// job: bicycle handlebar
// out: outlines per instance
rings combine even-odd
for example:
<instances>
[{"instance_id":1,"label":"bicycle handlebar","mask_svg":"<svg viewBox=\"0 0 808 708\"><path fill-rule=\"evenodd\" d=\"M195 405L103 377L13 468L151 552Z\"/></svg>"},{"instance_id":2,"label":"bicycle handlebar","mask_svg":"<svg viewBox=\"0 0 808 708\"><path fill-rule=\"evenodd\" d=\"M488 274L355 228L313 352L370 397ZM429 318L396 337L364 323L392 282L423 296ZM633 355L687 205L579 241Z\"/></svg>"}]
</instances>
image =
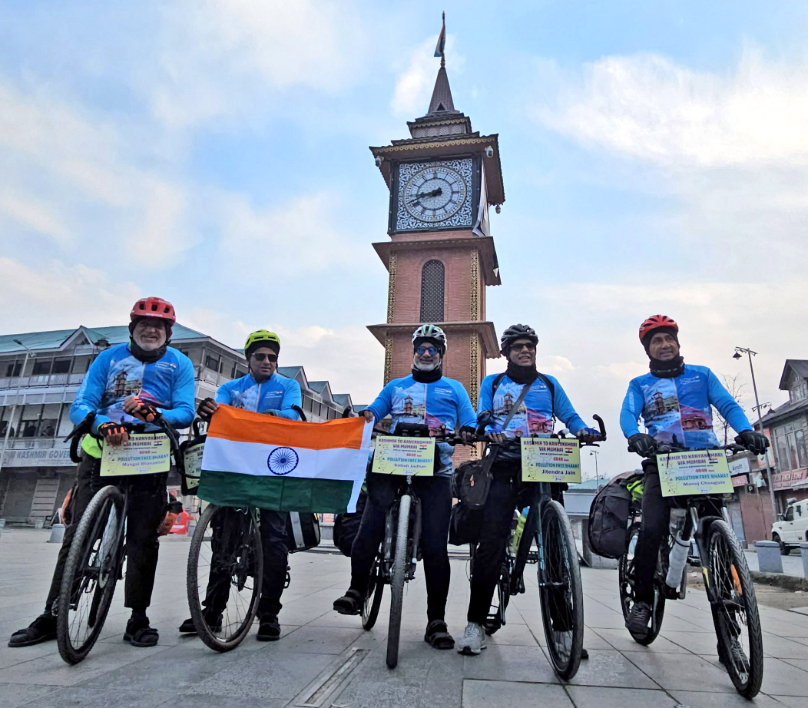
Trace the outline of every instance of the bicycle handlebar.
<instances>
[{"instance_id":1,"label":"bicycle handlebar","mask_svg":"<svg viewBox=\"0 0 808 708\"><path fill-rule=\"evenodd\" d=\"M465 441L455 432L446 433L446 425L441 426L439 433L433 434L434 429L430 429L427 425L416 423L397 423L394 433L377 427L373 427L373 432L383 435L389 435L399 437L408 437L433 439L437 442L443 442L453 446L459 444L464 444L468 445L473 444L478 441L477 436L469 436Z\"/></svg>"},{"instance_id":2,"label":"bicycle handlebar","mask_svg":"<svg viewBox=\"0 0 808 708\"><path fill-rule=\"evenodd\" d=\"M749 451L747 447L736 443L729 444L715 448L706 448L695 450L691 450L681 446L676 446L655 442L655 452L648 457L655 457L660 454L669 454L679 452L684 452L711 451L724 450L736 454ZM628 452L640 454L631 445L626 448Z\"/></svg>"}]
</instances>

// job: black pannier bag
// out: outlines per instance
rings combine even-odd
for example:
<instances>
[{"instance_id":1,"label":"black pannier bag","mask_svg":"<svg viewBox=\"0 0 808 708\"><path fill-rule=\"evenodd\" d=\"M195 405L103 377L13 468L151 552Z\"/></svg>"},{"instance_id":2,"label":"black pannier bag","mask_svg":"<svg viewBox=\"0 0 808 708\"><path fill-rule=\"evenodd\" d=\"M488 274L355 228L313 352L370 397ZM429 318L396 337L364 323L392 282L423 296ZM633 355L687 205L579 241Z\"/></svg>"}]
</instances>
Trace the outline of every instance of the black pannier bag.
<instances>
[{"instance_id":1,"label":"black pannier bag","mask_svg":"<svg viewBox=\"0 0 808 708\"><path fill-rule=\"evenodd\" d=\"M316 514L310 513L289 512L287 524L287 536L289 551L291 553L310 549L316 547L320 544L320 532L319 519Z\"/></svg>"},{"instance_id":2,"label":"black pannier bag","mask_svg":"<svg viewBox=\"0 0 808 708\"><path fill-rule=\"evenodd\" d=\"M479 472L481 465L480 460L469 460L462 463L453 471L452 482L452 496L460 500L452 507L449 530L449 543L457 546L478 542L483 518L484 496L482 500L483 504L480 508L471 508L463 500L461 493L464 483L468 486L468 478L473 471Z\"/></svg>"},{"instance_id":3,"label":"black pannier bag","mask_svg":"<svg viewBox=\"0 0 808 708\"><path fill-rule=\"evenodd\" d=\"M626 485L638 477L637 473L630 472L616 476L597 492L590 509L588 528L589 543L594 553L607 558L620 558L627 549L628 521L632 496Z\"/></svg>"},{"instance_id":4,"label":"black pannier bag","mask_svg":"<svg viewBox=\"0 0 808 708\"><path fill-rule=\"evenodd\" d=\"M356 512L350 513L343 513L335 515L333 531L333 540L334 544L345 556L350 557L353 543L358 533L367 499L367 492L363 489L360 493L357 501Z\"/></svg>"}]
</instances>

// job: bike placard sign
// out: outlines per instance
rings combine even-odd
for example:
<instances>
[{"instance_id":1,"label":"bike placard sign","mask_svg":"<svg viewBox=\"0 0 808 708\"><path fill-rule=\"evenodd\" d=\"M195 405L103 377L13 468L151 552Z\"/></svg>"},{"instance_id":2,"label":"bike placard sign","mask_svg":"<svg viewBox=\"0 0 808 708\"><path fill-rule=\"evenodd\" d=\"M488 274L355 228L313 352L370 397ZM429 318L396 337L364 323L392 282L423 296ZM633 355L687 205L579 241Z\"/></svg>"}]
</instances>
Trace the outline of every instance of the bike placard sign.
<instances>
[{"instance_id":1,"label":"bike placard sign","mask_svg":"<svg viewBox=\"0 0 808 708\"><path fill-rule=\"evenodd\" d=\"M186 486L189 490L197 488L200 480L202 467L202 461L204 450L204 443L199 443L186 447L184 454L184 463Z\"/></svg>"},{"instance_id":2,"label":"bike placard sign","mask_svg":"<svg viewBox=\"0 0 808 708\"><path fill-rule=\"evenodd\" d=\"M164 433L152 434L131 434L128 442L120 446L104 445L101 466L100 476L105 477L158 474L168 472L171 464L171 450L169 438Z\"/></svg>"},{"instance_id":3,"label":"bike placard sign","mask_svg":"<svg viewBox=\"0 0 808 708\"><path fill-rule=\"evenodd\" d=\"M522 473L522 480L526 482L543 482L576 484L581 482L580 448L578 440L572 439L529 437L521 437Z\"/></svg>"},{"instance_id":4,"label":"bike placard sign","mask_svg":"<svg viewBox=\"0 0 808 708\"><path fill-rule=\"evenodd\" d=\"M430 438L422 438L390 436L378 436L376 440L372 469L373 473L393 475L432 476L434 472L435 440Z\"/></svg>"},{"instance_id":5,"label":"bike placard sign","mask_svg":"<svg viewBox=\"0 0 808 708\"><path fill-rule=\"evenodd\" d=\"M733 493L733 488L725 450L695 450L661 454L657 454L657 463L663 497L691 495Z\"/></svg>"}]
</instances>

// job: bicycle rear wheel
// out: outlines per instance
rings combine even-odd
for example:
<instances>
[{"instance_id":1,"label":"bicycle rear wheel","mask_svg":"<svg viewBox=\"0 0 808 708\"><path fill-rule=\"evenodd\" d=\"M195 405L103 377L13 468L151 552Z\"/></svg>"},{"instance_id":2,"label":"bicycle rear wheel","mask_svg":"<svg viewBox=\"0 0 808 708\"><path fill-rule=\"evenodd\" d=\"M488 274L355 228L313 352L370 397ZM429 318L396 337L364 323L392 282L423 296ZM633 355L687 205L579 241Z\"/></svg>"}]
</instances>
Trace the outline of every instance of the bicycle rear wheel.
<instances>
[{"instance_id":1,"label":"bicycle rear wheel","mask_svg":"<svg viewBox=\"0 0 808 708\"><path fill-rule=\"evenodd\" d=\"M629 531L629 539L626 553L619 559L619 588L622 612L627 622L635 602L634 590L635 586L635 564L634 555L640 529L640 524L634 524ZM644 646L650 645L657 637L661 629L665 607L665 597L659 590L659 583L655 581L654 598L654 604L650 629L647 635L640 635L629 632L635 641ZM667 551L667 544L663 547Z\"/></svg>"},{"instance_id":2,"label":"bicycle rear wheel","mask_svg":"<svg viewBox=\"0 0 808 708\"><path fill-rule=\"evenodd\" d=\"M363 628L368 631L374 627L378 616L383 594L384 582L380 557L377 555L371 570L368 592L363 603L361 612L362 624Z\"/></svg>"},{"instance_id":3,"label":"bicycle rear wheel","mask_svg":"<svg viewBox=\"0 0 808 708\"><path fill-rule=\"evenodd\" d=\"M57 613L57 642L60 655L68 664L77 664L86 657L99 637L111 604L123 556L124 496L117 486L109 485L98 491L88 505L79 522L64 568Z\"/></svg>"},{"instance_id":4,"label":"bicycle rear wheel","mask_svg":"<svg viewBox=\"0 0 808 708\"><path fill-rule=\"evenodd\" d=\"M238 646L248 633L257 613L262 584L263 558L260 530L256 522L256 514L252 511L210 505L203 513L192 538L187 567L187 592L191 615L199 636L206 645L215 651L226 652Z\"/></svg>"},{"instance_id":5,"label":"bicycle rear wheel","mask_svg":"<svg viewBox=\"0 0 808 708\"><path fill-rule=\"evenodd\" d=\"M541 533L536 535L542 561L539 565L538 578L541 609L545 635L550 659L554 669L560 678L569 681L576 673L579 666L583 644L584 621L582 588L576 547L570 523L562 505L555 501L549 501L542 506Z\"/></svg>"},{"instance_id":6,"label":"bicycle rear wheel","mask_svg":"<svg viewBox=\"0 0 808 708\"><path fill-rule=\"evenodd\" d=\"M405 580L408 568L408 543L411 497L405 493L400 499L398 505L398 519L394 558L391 583L391 602L386 659L388 667L392 669L397 665L399 648L401 622L403 606L403 597Z\"/></svg>"},{"instance_id":7,"label":"bicycle rear wheel","mask_svg":"<svg viewBox=\"0 0 808 708\"><path fill-rule=\"evenodd\" d=\"M763 657L762 632L754 588L744 554L740 550L734 534L725 521L717 520L711 524L708 545L708 558L704 566L708 568L709 582L711 586L714 625L718 639L719 653L737 691L749 700L759 693L763 675Z\"/></svg>"}]
</instances>

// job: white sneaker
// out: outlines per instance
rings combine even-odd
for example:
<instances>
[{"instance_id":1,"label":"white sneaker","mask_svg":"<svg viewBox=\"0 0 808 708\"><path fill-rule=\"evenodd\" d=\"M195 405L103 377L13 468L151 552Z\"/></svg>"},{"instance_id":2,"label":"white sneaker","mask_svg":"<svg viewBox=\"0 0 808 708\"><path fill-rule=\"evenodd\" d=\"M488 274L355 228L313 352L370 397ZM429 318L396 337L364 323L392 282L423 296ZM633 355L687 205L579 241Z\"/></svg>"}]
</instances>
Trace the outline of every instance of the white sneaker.
<instances>
[{"instance_id":1,"label":"white sneaker","mask_svg":"<svg viewBox=\"0 0 808 708\"><path fill-rule=\"evenodd\" d=\"M462 654L471 655L475 655L480 654L481 650L487 648L485 631L480 624L469 622L465 630L462 638L458 643L458 652Z\"/></svg>"}]
</instances>

